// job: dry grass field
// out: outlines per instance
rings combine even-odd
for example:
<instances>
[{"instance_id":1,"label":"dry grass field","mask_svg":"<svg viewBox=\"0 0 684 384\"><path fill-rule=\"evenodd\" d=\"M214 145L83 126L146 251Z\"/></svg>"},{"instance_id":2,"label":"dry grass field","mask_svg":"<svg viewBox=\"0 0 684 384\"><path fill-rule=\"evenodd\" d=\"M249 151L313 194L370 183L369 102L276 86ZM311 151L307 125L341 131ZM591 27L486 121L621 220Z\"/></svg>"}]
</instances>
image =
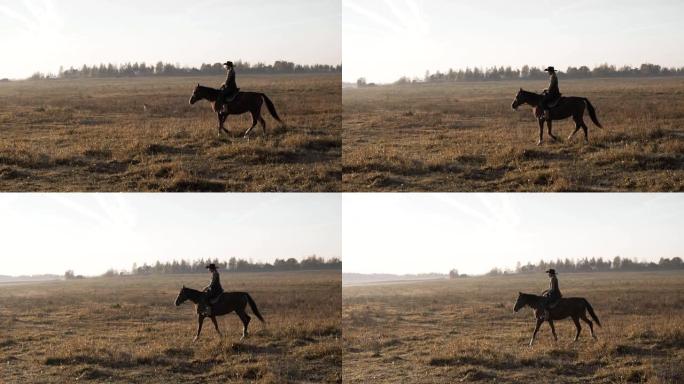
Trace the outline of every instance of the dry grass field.
<instances>
[{"instance_id":1,"label":"dry grass field","mask_svg":"<svg viewBox=\"0 0 684 384\"><path fill-rule=\"evenodd\" d=\"M188 102L196 83L217 87L224 81L222 77L57 80L0 83L0 190L11 191L333 191L341 189L341 78L339 74L325 75L283 75L239 76L241 90L263 92L272 99L287 128L283 129L269 114L265 106L262 111L269 130L265 139L259 126L253 131L251 140L242 140L242 135L251 124L249 114L228 117L230 135L218 137L216 117L206 100L192 106Z\"/></svg>"},{"instance_id":2,"label":"dry grass field","mask_svg":"<svg viewBox=\"0 0 684 384\"><path fill-rule=\"evenodd\" d=\"M562 141L554 144L545 132L546 142L538 148L538 126L528 105L514 112L510 106L520 87L539 92L547 86L547 82L529 81L484 83L426 84L410 86L385 86L343 90L343 186L348 191L684 191L684 78L650 79L560 80L563 95L588 97L595 107L604 130L594 126L586 115L590 143L586 146L579 132L571 142L565 138L575 129L571 120L554 122L554 132Z\"/></svg>"},{"instance_id":3,"label":"dry grass field","mask_svg":"<svg viewBox=\"0 0 684 384\"><path fill-rule=\"evenodd\" d=\"M341 382L341 278L339 272L307 272L222 275L225 290L248 291L252 296L267 323L260 323L248 308L251 336L240 342L242 324L234 313L219 318L219 325L224 335L221 339L207 319L198 342L192 343L197 324L193 305L188 302L176 308L173 303L182 284L199 289L208 282L207 275L184 275L152 277L100 278L75 281L5 285L0 286L0 383L48 383L81 382L134 383L242 383L246 382L273 383Z\"/></svg>"},{"instance_id":4,"label":"dry grass field","mask_svg":"<svg viewBox=\"0 0 684 384\"><path fill-rule=\"evenodd\" d=\"M596 327L597 341L592 340L585 324L578 342L573 343L575 328L571 320L555 321L559 342L554 342L548 324L542 325L535 346L527 346L535 323L530 308L514 314L512 310L519 291L534 293L546 288L548 283L545 275L467 278L456 280L343 287L343 335L344 345L343 376L346 383L452 383L456 382L541 383L684 383L684 273L614 273L568 274L559 276L564 296L580 296L588 298L604 327Z\"/></svg>"}]
</instances>

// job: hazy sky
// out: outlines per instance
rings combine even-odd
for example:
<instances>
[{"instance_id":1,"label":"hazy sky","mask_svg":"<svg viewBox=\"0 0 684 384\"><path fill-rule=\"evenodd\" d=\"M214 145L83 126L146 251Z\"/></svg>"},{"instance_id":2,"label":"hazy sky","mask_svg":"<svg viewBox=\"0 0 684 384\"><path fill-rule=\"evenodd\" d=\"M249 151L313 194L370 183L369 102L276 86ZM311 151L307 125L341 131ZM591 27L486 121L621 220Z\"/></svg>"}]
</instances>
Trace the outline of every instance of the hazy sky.
<instances>
[{"instance_id":1,"label":"hazy sky","mask_svg":"<svg viewBox=\"0 0 684 384\"><path fill-rule=\"evenodd\" d=\"M67 67L86 64L140 62L153 63L160 60L185 65L198 65L204 62L222 62L228 59L270 63L282 59L304 64L341 64L341 0L140 0L0 0L0 77L26 78L36 71L57 73L60 65Z\"/></svg>"},{"instance_id":2,"label":"hazy sky","mask_svg":"<svg viewBox=\"0 0 684 384\"><path fill-rule=\"evenodd\" d=\"M548 0L489 0L467 1L441 0L343 0L343 80L353 81L362 76L373 82L392 82L404 75L422 77L426 71L445 70L451 68L479 67L508 65L519 67L525 64L540 66L553 65L564 70L567 66L598 65L606 62L617 65L637 65L647 62L668 66L684 66L684 22L684 2L680 0L578 0L563 2Z\"/></svg>"},{"instance_id":3,"label":"hazy sky","mask_svg":"<svg viewBox=\"0 0 684 384\"><path fill-rule=\"evenodd\" d=\"M478 274L487 272L494 267L515 267L517 260L523 263L563 258L601 257L611 259L617 256L657 261L661 257L684 257L684 237L681 232L684 227L684 194L436 194L346 194L343 199L343 272L404 274L437 272L446 273L454 267L461 273Z\"/></svg>"},{"instance_id":4,"label":"hazy sky","mask_svg":"<svg viewBox=\"0 0 684 384\"><path fill-rule=\"evenodd\" d=\"M133 263L150 263L160 260L211 258L227 259L233 256L256 261L272 261L276 258L301 258L314 254L327 258L341 256L341 196L337 194L166 194L49 194L0 194L0 275L42 274L47 273L63 274L66 269L72 269L78 274L100 274L111 268L129 270Z\"/></svg>"}]
</instances>

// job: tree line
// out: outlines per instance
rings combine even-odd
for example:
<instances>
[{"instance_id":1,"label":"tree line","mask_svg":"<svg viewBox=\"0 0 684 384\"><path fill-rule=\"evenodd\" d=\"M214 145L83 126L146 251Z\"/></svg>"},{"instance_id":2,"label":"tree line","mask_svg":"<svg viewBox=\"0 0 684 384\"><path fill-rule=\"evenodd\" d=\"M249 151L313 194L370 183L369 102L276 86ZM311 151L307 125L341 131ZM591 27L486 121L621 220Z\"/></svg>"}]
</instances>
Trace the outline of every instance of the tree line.
<instances>
[{"instance_id":1,"label":"tree line","mask_svg":"<svg viewBox=\"0 0 684 384\"><path fill-rule=\"evenodd\" d=\"M103 276L131 275L185 274L194 273L206 273L206 266L213 262L221 272L235 273L246 272L266 272L289 271L320 270L341 270L342 266L342 261L338 258L326 259L313 255L303 259L300 261L294 258L282 259L275 259L274 263L254 262L233 257L228 260L210 259L184 260L175 260L163 263L159 261L149 266L146 262L142 265L133 264L131 271L119 271L112 269L108 270Z\"/></svg>"},{"instance_id":2,"label":"tree line","mask_svg":"<svg viewBox=\"0 0 684 384\"><path fill-rule=\"evenodd\" d=\"M469 68L456 70L450 69L446 72L438 71L432 74L428 71L423 78L415 78L403 77L396 81L396 85L429 82L463 82L486 81L517 80L542 80L548 78L548 74L541 68L526 65L516 70L510 66L505 67L477 68ZM684 76L684 67L676 68L671 68L646 63L638 67L624 66L618 68L613 65L603 64L591 69L587 66L575 67L569 67L564 71L557 70L559 78L572 79L603 78L655 77L678 76ZM362 86L366 85L365 79L361 78L357 81L357 85Z\"/></svg>"},{"instance_id":3,"label":"tree line","mask_svg":"<svg viewBox=\"0 0 684 384\"><path fill-rule=\"evenodd\" d=\"M170 76L217 75L222 75L226 73L222 63L203 63L199 68L183 66L159 61L155 64L137 63L127 63L118 65L110 63L89 66L85 65L79 68L72 67L68 68L60 67L58 74L36 72L28 79L35 80L51 79L100 78ZM237 72L249 74L268 74L329 73L341 73L342 65L315 64L311 65L304 65L286 61L276 61L272 64L258 63L254 64L237 60L234 64Z\"/></svg>"},{"instance_id":4,"label":"tree line","mask_svg":"<svg viewBox=\"0 0 684 384\"><path fill-rule=\"evenodd\" d=\"M549 269L554 269L559 273L589 272L648 271L677 270L684 270L684 263L680 257L668 258L662 258L657 262L640 262L635 259L623 258L617 256L610 260L600 258L586 258L574 260L567 259L558 259L554 261L546 261L542 260L535 264L529 263L523 265L518 261L515 270L506 270L498 268L492 269L487 275L493 276L516 273L519 274L542 273Z\"/></svg>"}]
</instances>

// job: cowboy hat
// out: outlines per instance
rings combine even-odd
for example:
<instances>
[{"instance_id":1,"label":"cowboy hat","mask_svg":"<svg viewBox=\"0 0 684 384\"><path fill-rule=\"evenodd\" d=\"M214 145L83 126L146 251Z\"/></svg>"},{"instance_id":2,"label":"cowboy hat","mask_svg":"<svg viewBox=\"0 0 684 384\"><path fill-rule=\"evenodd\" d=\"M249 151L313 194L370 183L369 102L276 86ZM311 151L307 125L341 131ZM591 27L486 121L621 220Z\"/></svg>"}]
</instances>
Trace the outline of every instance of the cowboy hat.
<instances>
[{"instance_id":1,"label":"cowboy hat","mask_svg":"<svg viewBox=\"0 0 684 384\"><path fill-rule=\"evenodd\" d=\"M211 270L215 270L216 269L216 265L213 263L211 263L204 268L206 268Z\"/></svg>"},{"instance_id":2,"label":"cowboy hat","mask_svg":"<svg viewBox=\"0 0 684 384\"><path fill-rule=\"evenodd\" d=\"M546 270L545 272L550 274L554 274L555 276L556 272L555 269L548 269L550 270Z\"/></svg>"},{"instance_id":3,"label":"cowboy hat","mask_svg":"<svg viewBox=\"0 0 684 384\"><path fill-rule=\"evenodd\" d=\"M555 72L555 68L553 66L549 66L549 67L544 70L544 71L549 72Z\"/></svg>"},{"instance_id":4,"label":"cowboy hat","mask_svg":"<svg viewBox=\"0 0 684 384\"><path fill-rule=\"evenodd\" d=\"M222 65L226 66L233 67L234 65L232 61L228 61L222 64Z\"/></svg>"}]
</instances>

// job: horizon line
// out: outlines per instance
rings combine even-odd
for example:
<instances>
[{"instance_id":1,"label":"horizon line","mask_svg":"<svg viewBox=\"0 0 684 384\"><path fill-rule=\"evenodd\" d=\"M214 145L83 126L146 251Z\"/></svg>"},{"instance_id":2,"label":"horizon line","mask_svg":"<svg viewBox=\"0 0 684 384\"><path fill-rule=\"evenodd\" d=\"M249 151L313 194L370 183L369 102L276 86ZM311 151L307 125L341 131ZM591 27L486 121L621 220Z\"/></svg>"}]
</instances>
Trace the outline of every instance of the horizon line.
<instances>
[{"instance_id":1,"label":"horizon line","mask_svg":"<svg viewBox=\"0 0 684 384\"><path fill-rule=\"evenodd\" d=\"M120 68L125 65L144 64L146 68L153 68L160 63L164 65L173 65L177 69L191 70L195 69L199 70L204 65L210 65L223 64L219 61L215 62L202 62L198 64L189 64L185 63L161 60L145 61L137 61L126 60L128 61L110 62L101 62L91 64L85 63L78 65L60 65L56 73L49 71L36 71L32 74L23 78L11 78L0 75L0 80L9 80L13 81L28 80L33 76L38 74L43 75L47 78L59 79L58 74L60 69L65 70L81 70L84 66L92 68L111 65L115 68ZM273 60L272 62L262 61L250 61L239 59L233 61L237 70L240 65L247 65L252 66L262 64L272 66L279 62L293 63L296 66L326 66L343 68L343 62L333 63L324 63L320 62L308 63L304 63L292 61L285 59Z\"/></svg>"},{"instance_id":2,"label":"horizon line","mask_svg":"<svg viewBox=\"0 0 684 384\"><path fill-rule=\"evenodd\" d=\"M527 66L529 70L538 69L543 73L542 66L525 64L520 66L506 65L495 65L489 66L485 65L479 66L451 67L444 69L439 69L435 70L427 69L422 77L418 76L412 76L404 75L390 82L372 82L368 84L388 85L393 84L404 79L414 82L425 82L425 75L443 74L447 74L451 72L455 72L471 70L472 71L477 70L483 73L493 69L510 69L514 71L520 71ZM556 68L556 72L560 74L566 74L569 69L579 69L586 68L590 70L613 67L618 71L625 68L629 68L632 70L640 70L642 66L648 65L661 67L659 69L675 70L679 71L684 69L684 65L680 66L669 66L657 64L646 61L637 65L621 64L623 65L610 64L606 62L601 64L590 66L585 64L577 66L568 65L564 71ZM350 80L343 79L343 83L354 84L361 79L366 79L365 75L356 79Z\"/></svg>"}]
</instances>

